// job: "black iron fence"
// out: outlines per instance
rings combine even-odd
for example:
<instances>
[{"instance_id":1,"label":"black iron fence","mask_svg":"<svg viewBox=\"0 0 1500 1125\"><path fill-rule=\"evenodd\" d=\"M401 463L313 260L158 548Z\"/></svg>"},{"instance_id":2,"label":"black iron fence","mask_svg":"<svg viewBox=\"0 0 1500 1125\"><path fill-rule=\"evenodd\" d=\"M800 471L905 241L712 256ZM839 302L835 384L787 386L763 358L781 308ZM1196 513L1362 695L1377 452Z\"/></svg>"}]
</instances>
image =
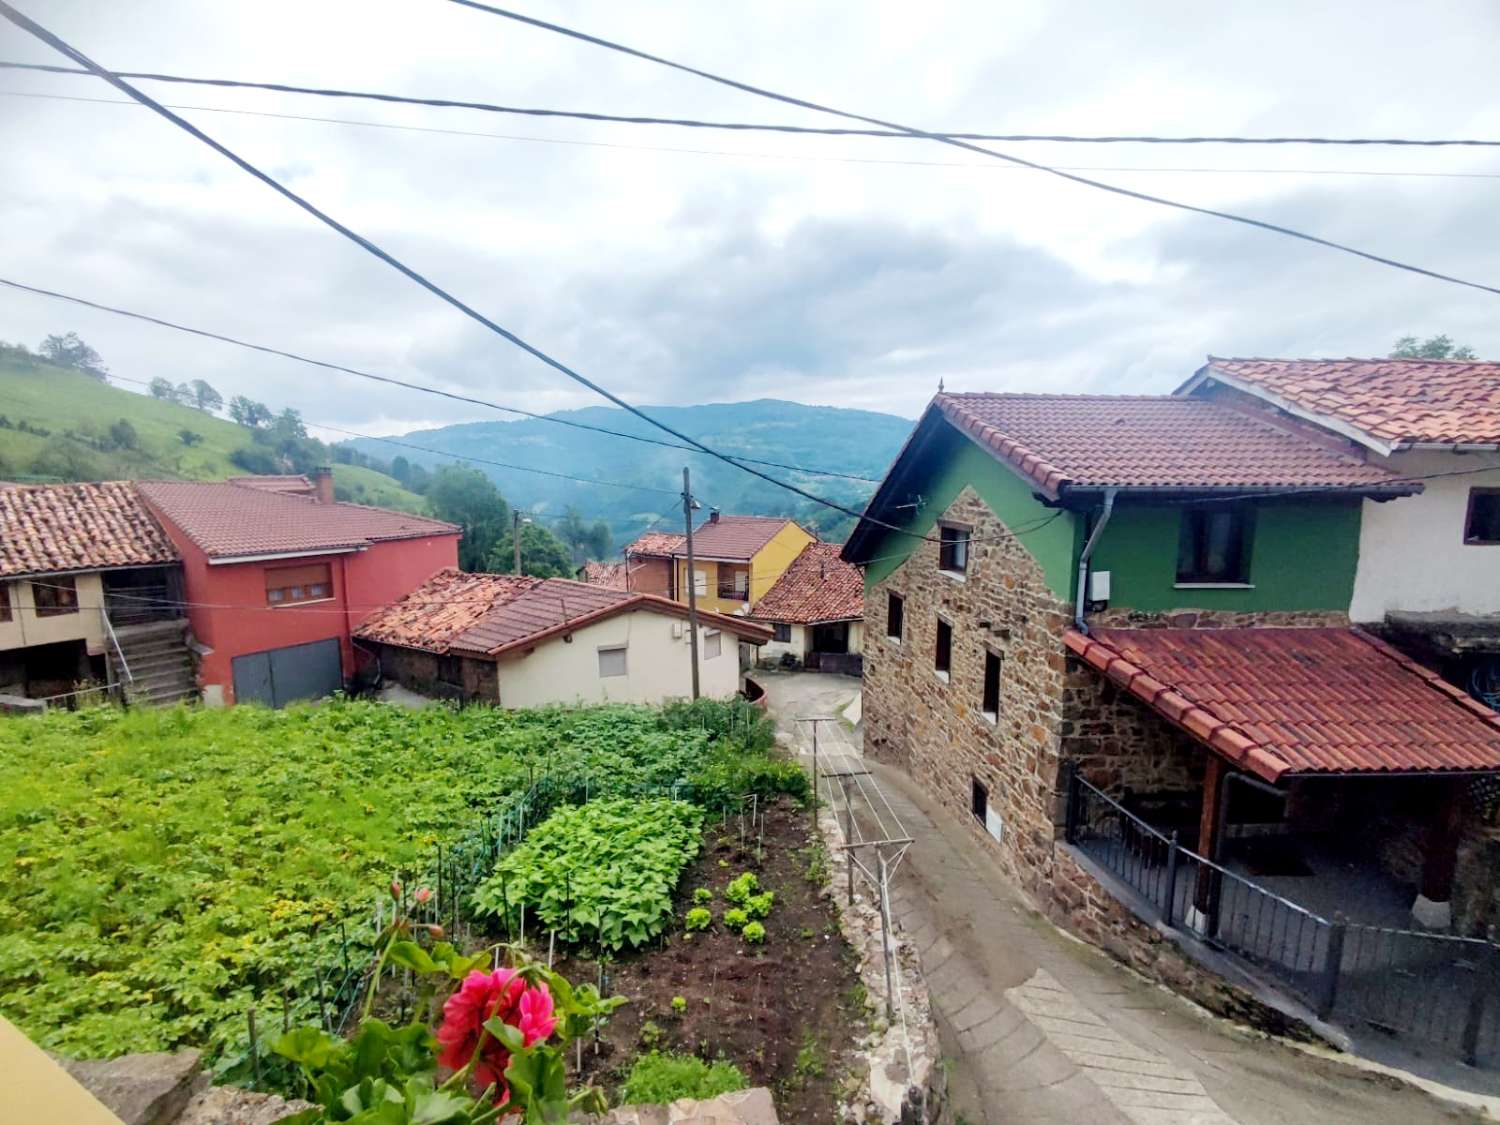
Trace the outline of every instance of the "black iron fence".
<instances>
[{"instance_id":1,"label":"black iron fence","mask_svg":"<svg viewBox=\"0 0 1500 1125\"><path fill-rule=\"evenodd\" d=\"M1500 1067L1500 946L1485 940L1379 927L1321 916L1178 844L1177 835L1160 832L1073 771L1069 778L1064 831L1068 842L1132 890L1142 906L1166 925L1195 937L1273 981L1331 1022L1374 1028L1407 1041L1414 1048L1452 1056L1476 1066Z\"/></svg>"}]
</instances>

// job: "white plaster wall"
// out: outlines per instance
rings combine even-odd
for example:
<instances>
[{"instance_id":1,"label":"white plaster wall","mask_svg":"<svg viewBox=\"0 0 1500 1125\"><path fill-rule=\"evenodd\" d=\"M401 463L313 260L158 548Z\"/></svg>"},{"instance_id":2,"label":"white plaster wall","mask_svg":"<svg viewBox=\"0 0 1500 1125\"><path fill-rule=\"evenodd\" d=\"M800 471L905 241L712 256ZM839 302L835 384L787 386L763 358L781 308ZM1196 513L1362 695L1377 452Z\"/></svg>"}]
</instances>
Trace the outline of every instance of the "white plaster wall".
<instances>
[{"instance_id":1,"label":"white plaster wall","mask_svg":"<svg viewBox=\"0 0 1500 1125\"><path fill-rule=\"evenodd\" d=\"M790 640L785 642L771 641L762 646L759 651L758 662L762 664L779 664L783 653L792 652L800 661L805 653L807 639L806 634L806 627L793 624L790 628Z\"/></svg>"},{"instance_id":2,"label":"white plaster wall","mask_svg":"<svg viewBox=\"0 0 1500 1125\"><path fill-rule=\"evenodd\" d=\"M77 612L40 618L35 612L32 587L29 580L14 580L7 583L10 597L11 621L0 623L0 650L84 639L88 652L95 654L102 652L105 644L102 618L99 608L103 603L102 579L98 572L74 575L79 607ZM47 582L48 578L44 576L36 581Z\"/></svg>"},{"instance_id":3,"label":"white plaster wall","mask_svg":"<svg viewBox=\"0 0 1500 1125\"><path fill-rule=\"evenodd\" d=\"M547 640L529 655L506 658L499 663L499 700L504 707L519 708L557 704L607 702L655 703L691 696L691 668L687 621L674 616L642 610L605 619L576 631L568 643L560 636ZM720 657L704 658L707 629L700 626L700 693L707 698L727 698L739 691L738 636L723 632ZM599 677L598 649L627 645L627 676Z\"/></svg>"},{"instance_id":4,"label":"white plaster wall","mask_svg":"<svg viewBox=\"0 0 1500 1125\"><path fill-rule=\"evenodd\" d=\"M1500 546L1465 545L1463 535L1469 492L1472 487L1500 487L1500 454L1411 451L1376 460L1405 477L1488 467L1488 471L1428 480L1423 493L1382 503L1365 500L1362 515L1359 558L1350 615L1355 622L1379 622L1389 610L1453 610L1473 614L1500 614Z\"/></svg>"},{"instance_id":5,"label":"white plaster wall","mask_svg":"<svg viewBox=\"0 0 1500 1125\"><path fill-rule=\"evenodd\" d=\"M848 650L852 654L863 654L864 625L863 620L850 622Z\"/></svg>"}]
</instances>

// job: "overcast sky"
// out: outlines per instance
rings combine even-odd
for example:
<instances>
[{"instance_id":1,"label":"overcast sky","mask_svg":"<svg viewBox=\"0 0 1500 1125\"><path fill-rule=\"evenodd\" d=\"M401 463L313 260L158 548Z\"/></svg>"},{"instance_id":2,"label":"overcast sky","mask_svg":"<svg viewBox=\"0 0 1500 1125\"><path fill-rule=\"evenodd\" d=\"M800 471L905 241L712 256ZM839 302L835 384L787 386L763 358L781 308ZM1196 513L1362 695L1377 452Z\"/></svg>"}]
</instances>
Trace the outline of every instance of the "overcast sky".
<instances>
[{"instance_id":1,"label":"overcast sky","mask_svg":"<svg viewBox=\"0 0 1500 1125\"><path fill-rule=\"evenodd\" d=\"M1185 379L1206 355L1383 355L1397 335L1442 333L1500 357L1500 298L1413 276L1271 234L1115 197L927 141L795 137L569 122L147 83L166 102L506 135L454 135L193 110L184 114L225 144L508 327L635 402L679 404L774 397L915 415L940 381L961 390L1163 392ZM752 82L921 127L1003 132L1297 134L1500 137L1500 96L1493 82L1500 9L1493 1L1206 4L1200 2L799 3L536 3L528 11ZM591 395L470 322L145 109L4 95L0 108L0 275L306 354L540 410L593 404ZM825 119L438 0L14 0L103 66L610 112L827 124ZM1016 144L1000 148L1148 192L1267 219L1449 273L1500 286L1500 150ZM473 409L0 289L0 338L35 344L46 332L78 330L121 376L207 381L335 425L381 434L494 415ZM93 79L0 71L0 91L119 98ZM61 63L44 45L3 24L0 58Z\"/></svg>"}]
</instances>

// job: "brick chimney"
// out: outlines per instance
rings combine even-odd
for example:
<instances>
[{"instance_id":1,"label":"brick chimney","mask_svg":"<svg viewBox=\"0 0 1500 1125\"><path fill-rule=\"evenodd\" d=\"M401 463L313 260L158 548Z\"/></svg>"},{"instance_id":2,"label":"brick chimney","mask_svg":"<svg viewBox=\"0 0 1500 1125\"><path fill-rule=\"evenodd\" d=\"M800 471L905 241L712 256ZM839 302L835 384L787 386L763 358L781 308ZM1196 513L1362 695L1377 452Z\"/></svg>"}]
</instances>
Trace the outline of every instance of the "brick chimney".
<instances>
[{"instance_id":1,"label":"brick chimney","mask_svg":"<svg viewBox=\"0 0 1500 1125\"><path fill-rule=\"evenodd\" d=\"M708 522L711 524L717 524L720 519L720 511L717 507L710 510Z\"/></svg>"},{"instance_id":2,"label":"brick chimney","mask_svg":"<svg viewBox=\"0 0 1500 1125\"><path fill-rule=\"evenodd\" d=\"M312 481L314 488L314 497L319 504L333 504L335 500L332 469L328 466L319 466L312 471Z\"/></svg>"}]
</instances>

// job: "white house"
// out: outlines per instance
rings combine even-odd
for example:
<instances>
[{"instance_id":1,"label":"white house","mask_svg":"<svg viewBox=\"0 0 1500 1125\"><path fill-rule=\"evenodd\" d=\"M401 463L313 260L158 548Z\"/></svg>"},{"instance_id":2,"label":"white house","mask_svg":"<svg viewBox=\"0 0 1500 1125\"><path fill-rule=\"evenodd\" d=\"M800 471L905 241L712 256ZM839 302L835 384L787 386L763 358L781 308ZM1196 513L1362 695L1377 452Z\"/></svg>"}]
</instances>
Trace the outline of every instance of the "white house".
<instances>
[{"instance_id":1,"label":"white house","mask_svg":"<svg viewBox=\"0 0 1500 1125\"><path fill-rule=\"evenodd\" d=\"M615 702L656 703L692 695L692 661L687 606L656 595L619 590L577 581L463 573L449 568L365 620L353 635L358 648L378 666L383 676L417 692L519 708L559 704ZM726 699L740 690L739 644L761 645L771 640L771 630L742 618L699 612L698 677L701 696Z\"/></svg>"},{"instance_id":2,"label":"white house","mask_svg":"<svg viewBox=\"0 0 1500 1125\"><path fill-rule=\"evenodd\" d=\"M1332 439L1358 447L1372 461L1423 484L1420 494L1384 502L1364 501L1355 587L1349 613L1353 622L1381 625L1440 663L1449 677L1494 704L1500 692L1500 363L1467 361L1223 359L1212 357L1177 393L1210 396L1255 409L1273 410Z\"/></svg>"}]
</instances>

